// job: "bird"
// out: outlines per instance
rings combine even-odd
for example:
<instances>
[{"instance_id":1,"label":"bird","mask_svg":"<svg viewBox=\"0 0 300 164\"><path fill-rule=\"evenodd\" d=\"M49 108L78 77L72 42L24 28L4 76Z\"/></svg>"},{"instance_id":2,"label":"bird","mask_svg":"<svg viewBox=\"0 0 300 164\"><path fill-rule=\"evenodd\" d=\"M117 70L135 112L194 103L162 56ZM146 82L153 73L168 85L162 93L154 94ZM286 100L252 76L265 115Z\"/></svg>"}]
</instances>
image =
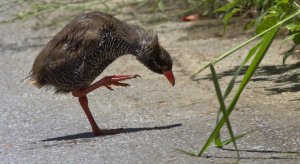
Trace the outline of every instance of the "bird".
<instances>
[{"instance_id":1,"label":"bird","mask_svg":"<svg viewBox=\"0 0 300 164\"><path fill-rule=\"evenodd\" d=\"M126 87L130 85L121 81L140 77L140 75L118 75L106 76L98 81L94 82L97 77L114 61L119 57L124 55L131 54L141 63L154 73L163 74L172 85L175 86L175 79L172 70L173 63L170 55L167 50L160 46L158 39L158 35L150 31L146 31L143 27L136 25L127 23L118 19L111 14L100 12L90 12L81 14L71 21L49 41L37 56L34 61L29 76L29 83L39 88L46 87L53 87L56 94L66 94L70 93L77 98L91 125L92 131L95 136L103 135L107 135L119 133L121 129L100 129L92 115L89 108L87 94L100 87L105 87L113 91L112 86L117 86Z\"/></svg>"}]
</instances>

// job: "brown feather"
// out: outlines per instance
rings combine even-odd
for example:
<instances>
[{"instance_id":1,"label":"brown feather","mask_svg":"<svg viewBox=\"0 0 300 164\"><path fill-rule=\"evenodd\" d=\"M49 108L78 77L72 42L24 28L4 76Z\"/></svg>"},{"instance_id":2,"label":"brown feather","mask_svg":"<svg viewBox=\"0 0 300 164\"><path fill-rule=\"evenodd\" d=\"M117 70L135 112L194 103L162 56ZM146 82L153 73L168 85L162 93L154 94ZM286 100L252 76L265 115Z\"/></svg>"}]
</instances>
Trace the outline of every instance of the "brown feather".
<instances>
[{"instance_id":1,"label":"brown feather","mask_svg":"<svg viewBox=\"0 0 300 164\"><path fill-rule=\"evenodd\" d=\"M46 85L54 86L57 93L65 92L69 92L75 89L83 88L89 86L102 71L118 57L127 54L131 54L137 56L138 59L149 68L148 59L153 57L150 53L159 52L160 47L158 43L157 36L154 37L152 33L148 33L142 28L138 26L128 24L119 20L108 14L99 12L93 12L80 15L68 24L56 35L49 42L36 58L33 65L30 76L31 77L30 82L31 84L40 88ZM153 47L159 51L152 51ZM155 71L160 73L162 71Z\"/></svg>"}]
</instances>

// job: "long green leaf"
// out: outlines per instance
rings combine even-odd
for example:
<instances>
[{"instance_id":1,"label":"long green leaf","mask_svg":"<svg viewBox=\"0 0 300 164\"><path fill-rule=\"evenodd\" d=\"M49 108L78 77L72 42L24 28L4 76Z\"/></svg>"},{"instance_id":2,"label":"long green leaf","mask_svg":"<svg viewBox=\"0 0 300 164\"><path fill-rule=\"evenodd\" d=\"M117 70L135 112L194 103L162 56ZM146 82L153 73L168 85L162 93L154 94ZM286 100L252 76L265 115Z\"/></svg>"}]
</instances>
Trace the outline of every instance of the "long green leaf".
<instances>
[{"instance_id":1,"label":"long green leaf","mask_svg":"<svg viewBox=\"0 0 300 164\"><path fill-rule=\"evenodd\" d=\"M278 27L267 31L270 31L266 34L265 35L261 43L261 45L255 57L247 70L241 83L238 90L232 100L227 110L228 116L232 112L243 90L249 81L257 67L258 66L265 55L271 44L279 28L280 27ZM217 135L220 131L225 122L225 120L224 115L220 120L218 124L216 126L209 138L204 145L198 154L198 156L201 156L205 150L206 150L213 140Z\"/></svg>"},{"instance_id":2,"label":"long green leaf","mask_svg":"<svg viewBox=\"0 0 300 164\"><path fill-rule=\"evenodd\" d=\"M261 22L259 24L256 28L256 33L259 33L265 31L267 29L268 29L273 26L277 23L279 18L275 17L269 17L265 19Z\"/></svg>"},{"instance_id":3,"label":"long green leaf","mask_svg":"<svg viewBox=\"0 0 300 164\"><path fill-rule=\"evenodd\" d=\"M178 151L183 154L195 157L197 156L195 153L186 151L181 149L175 149Z\"/></svg>"},{"instance_id":4,"label":"long green leaf","mask_svg":"<svg viewBox=\"0 0 300 164\"><path fill-rule=\"evenodd\" d=\"M300 14L300 10L299 10L294 13L288 16L284 19L278 22L273 26L266 30L253 37L239 45L232 49L228 51L223 54L222 54L216 58L212 60L204 66L194 72L191 77L193 79L195 79L196 75L201 72L205 69L209 67L211 63L212 64L216 64L217 63L228 56L236 51L241 48L253 41L269 32L274 29L278 27L287 21L291 19Z\"/></svg>"},{"instance_id":5,"label":"long green leaf","mask_svg":"<svg viewBox=\"0 0 300 164\"><path fill-rule=\"evenodd\" d=\"M230 135L234 145L235 149L236 150L238 159L240 158L239 152L236 144L234 135L230 121L227 113L224 101L220 87L218 80L217 75L213 66L214 65L210 65L210 66L212 77L214 84L216 92L220 106L221 111L222 110L224 118L225 118L226 124Z\"/></svg>"},{"instance_id":6,"label":"long green leaf","mask_svg":"<svg viewBox=\"0 0 300 164\"><path fill-rule=\"evenodd\" d=\"M293 45L289 50L284 53L283 61L282 62L284 66L285 64L285 63L288 57L293 54L294 51L297 46L295 45Z\"/></svg>"},{"instance_id":7,"label":"long green leaf","mask_svg":"<svg viewBox=\"0 0 300 164\"><path fill-rule=\"evenodd\" d=\"M233 88L237 77L240 73L240 72L244 66L249 60L257 50L261 44L260 45L260 41L258 44L251 49L246 57L242 62L232 78L227 87L223 96L224 101L232 90ZM220 133L219 133L214 140L214 144L218 147L223 147L223 141L222 143L221 138ZM221 109L219 109L217 117L217 121L216 124L218 124L221 112Z\"/></svg>"},{"instance_id":8,"label":"long green leaf","mask_svg":"<svg viewBox=\"0 0 300 164\"><path fill-rule=\"evenodd\" d=\"M244 66L249 60L256 52L259 47L260 47L261 43L259 42L258 44L251 49L246 57L242 62L232 78L227 87L224 94L223 99L226 99L229 94L232 90L233 88L237 77L240 73L240 72Z\"/></svg>"},{"instance_id":9,"label":"long green leaf","mask_svg":"<svg viewBox=\"0 0 300 164\"><path fill-rule=\"evenodd\" d=\"M163 11L165 10L164 2L161 0L156 0L156 2L160 10Z\"/></svg>"},{"instance_id":10,"label":"long green leaf","mask_svg":"<svg viewBox=\"0 0 300 164\"><path fill-rule=\"evenodd\" d=\"M247 132L236 136L234 138L235 141L242 138L243 137L253 131L249 131L251 132ZM221 143L224 145L227 145L231 143L232 142L233 142L232 138L225 140Z\"/></svg>"},{"instance_id":11,"label":"long green leaf","mask_svg":"<svg viewBox=\"0 0 300 164\"><path fill-rule=\"evenodd\" d=\"M216 147L221 148L223 147L223 142L222 142L220 133L218 133L214 140L214 143ZM218 123L218 122L217 121L217 123Z\"/></svg>"}]
</instances>

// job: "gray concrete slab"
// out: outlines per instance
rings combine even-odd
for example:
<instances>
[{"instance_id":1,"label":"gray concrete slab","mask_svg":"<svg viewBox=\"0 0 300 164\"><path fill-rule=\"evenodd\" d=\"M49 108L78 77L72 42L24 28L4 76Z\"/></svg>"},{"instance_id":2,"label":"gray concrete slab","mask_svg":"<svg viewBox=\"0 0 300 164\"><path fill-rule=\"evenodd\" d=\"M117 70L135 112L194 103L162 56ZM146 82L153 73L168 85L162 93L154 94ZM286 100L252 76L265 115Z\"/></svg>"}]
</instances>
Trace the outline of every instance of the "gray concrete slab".
<instances>
[{"instance_id":1,"label":"gray concrete slab","mask_svg":"<svg viewBox=\"0 0 300 164\"><path fill-rule=\"evenodd\" d=\"M223 29L212 20L201 20L193 23L173 22L167 22L152 26L144 25L158 33L161 42L174 58L174 71L176 79L176 85L173 89L165 78L151 72L129 55L121 58L114 62L101 76L117 74L140 74L142 78L130 80L131 88L115 88L114 92L103 88L97 90L89 95L91 110L100 127L105 128L125 128L126 133L109 136L93 137L90 131L90 126L76 99L69 95L54 95L52 90L37 89L20 81L28 75L35 57L51 37L59 31L61 27L54 28L32 29L33 21L19 22L0 25L0 89L1 111L0 120L0 163L232 163L236 162L236 157L231 145L226 148L231 150L221 150L211 146L202 158L191 157L180 153L174 149L188 150L197 153L208 137L214 127L218 105L214 90L213 83L209 80L207 71L200 75L198 81L192 81L188 78L194 70L219 54L249 38L249 35L235 32L233 27L228 36L223 38L216 35ZM235 134L240 134L251 131L247 136L238 141L238 146L241 150L241 163L299 163L300 121L299 99L300 97L298 80L300 71L297 59L290 58L286 67L281 66L282 57L280 53L287 48L280 46L280 40L276 40L253 79L242 94L241 99L231 117ZM215 66L220 75L222 87L229 81L232 69L236 67L248 50L249 46ZM240 27L239 23L232 26Z\"/></svg>"}]
</instances>

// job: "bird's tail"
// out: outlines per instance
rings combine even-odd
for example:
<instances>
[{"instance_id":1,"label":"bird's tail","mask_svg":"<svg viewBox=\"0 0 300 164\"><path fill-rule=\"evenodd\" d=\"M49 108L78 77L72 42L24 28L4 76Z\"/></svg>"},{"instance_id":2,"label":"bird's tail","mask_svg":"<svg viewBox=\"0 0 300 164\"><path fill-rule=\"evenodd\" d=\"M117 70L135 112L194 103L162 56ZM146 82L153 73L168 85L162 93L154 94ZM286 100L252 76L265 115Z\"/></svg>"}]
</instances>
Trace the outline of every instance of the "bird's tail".
<instances>
[{"instance_id":1,"label":"bird's tail","mask_svg":"<svg viewBox=\"0 0 300 164\"><path fill-rule=\"evenodd\" d=\"M21 82L24 82L26 80L27 83L38 88L41 88L45 85L43 84L42 84L39 82L38 81L34 76L32 72L33 71L31 71L28 76L21 80ZM28 80L26 79L31 78Z\"/></svg>"},{"instance_id":2,"label":"bird's tail","mask_svg":"<svg viewBox=\"0 0 300 164\"><path fill-rule=\"evenodd\" d=\"M35 79L31 79L28 81L28 85L29 84L38 88L42 88L44 85L40 83L36 80Z\"/></svg>"}]
</instances>

